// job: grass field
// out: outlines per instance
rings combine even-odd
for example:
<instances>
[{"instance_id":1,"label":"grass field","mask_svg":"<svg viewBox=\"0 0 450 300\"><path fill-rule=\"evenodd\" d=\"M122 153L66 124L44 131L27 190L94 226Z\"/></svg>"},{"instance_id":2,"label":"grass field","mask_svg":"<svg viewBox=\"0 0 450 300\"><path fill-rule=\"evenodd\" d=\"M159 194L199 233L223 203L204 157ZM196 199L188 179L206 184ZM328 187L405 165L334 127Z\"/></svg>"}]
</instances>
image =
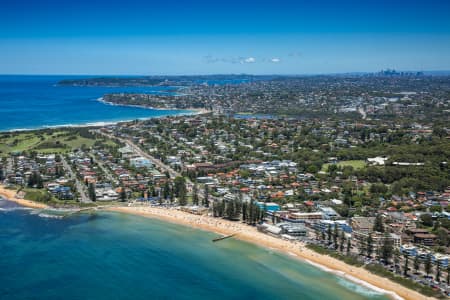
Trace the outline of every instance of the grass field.
<instances>
[{"instance_id":1,"label":"grass field","mask_svg":"<svg viewBox=\"0 0 450 300\"><path fill-rule=\"evenodd\" d=\"M341 161L336 164L338 166L343 167L347 166L351 166L356 170L364 168L366 165L365 161L363 160L350 160L346 161ZM328 170L329 163L322 165L322 171L327 172Z\"/></svg>"},{"instance_id":2,"label":"grass field","mask_svg":"<svg viewBox=\"0 0 450 300\"><path fill-rule=\"evenodd\" d=\"M64 153L72 151L74 149L80 148L84 145L86 147L90 147L97 141L93 138L88 138L81 136L75 131L71 131L68 129L59 129L61 130L47 131L15 132L16 133L0 133L0 156L5 156L10 153L34 150L40 153ZM114 145L114 142L107 140L104 144Z\"/></svg>"}]
</instances>

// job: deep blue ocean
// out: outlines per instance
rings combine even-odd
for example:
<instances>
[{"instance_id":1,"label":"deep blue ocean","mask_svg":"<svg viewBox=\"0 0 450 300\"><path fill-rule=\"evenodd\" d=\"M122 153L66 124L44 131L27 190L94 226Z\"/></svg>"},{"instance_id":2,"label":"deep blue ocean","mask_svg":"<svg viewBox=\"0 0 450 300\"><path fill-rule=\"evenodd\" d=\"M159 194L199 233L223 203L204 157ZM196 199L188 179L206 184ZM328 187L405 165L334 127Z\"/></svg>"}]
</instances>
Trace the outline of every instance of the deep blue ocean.
<instances>
[{"instance_id":1,"label":"deep blue ocean","mask_svg":"<svg viewBox=\"0 0 450 300\"><path fill-rule=\"evenodd\" d=\"M112 122L179 114L188 112L179 110L157 110L141 108L109 105L98 101L104 94L109 93L129 92L150 93L156 94L170 92L171 87L126 87L122 88L102 87L83 87L57 86L58 82L63 79L80 78L80 76L12 76L0 75L0 130L31 129L63 125L80 125L101 122Z\"/></svg>"},{"instance_id":2,"label":"deep blue ocean","mask_svg":"<svg viewBox=\"0 0 450 300\"><path fill-rule=\"evenodd\" d=\"M49 212L21 208L8 201L0 200L0 300L30 299L98 299L271 299L322 299L333 300L388 299L386 296L287 256L230 238L215 244L211 240L216 234L146 218L118 213L99 212L75 215L61 219L49 218Z\"/></svg>"}]
</instances>

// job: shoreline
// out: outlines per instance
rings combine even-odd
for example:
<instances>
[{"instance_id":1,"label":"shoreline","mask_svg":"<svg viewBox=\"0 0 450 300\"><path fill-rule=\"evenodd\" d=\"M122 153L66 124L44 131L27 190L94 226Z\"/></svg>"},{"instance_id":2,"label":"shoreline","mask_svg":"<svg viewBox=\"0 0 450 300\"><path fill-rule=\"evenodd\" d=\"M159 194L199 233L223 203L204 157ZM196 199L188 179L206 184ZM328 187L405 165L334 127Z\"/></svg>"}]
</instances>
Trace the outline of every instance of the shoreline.
<instances>
[{"instance_id":1,"label":"shoreline","mask_svg":"<svg viewBox=\"0 0 450 300\"><path fill-rule=\"evenodd\" d=\"M117 106L132 107L146 109L157 110L180 111L189 111L193 113L186 112L188 113L182 113L177 115L197 115L210 113L211 111L205 109L199 108L188 108L184 109L174 108L154 107L146 105L128 104L122 104L104 100L102 96L96 100L104 104L113 106Z\"/></svg>"},{"instance_id":2,"label":"shoreline","mask_svg":"<svg viewBox=\"0 0 450 300\"><path fill-rule=\"evenodd\" d=\"M9 201L15 202L16 203L22 206L31 208L40 209L44 209L49 208L49 206L45 204L29 200L18 198L17 197L17 190L6 189L3 185L0 184L0 197L2 197Z\"/></svg>"},{"instance_id":3,"label":"shoreline","mask_svg":"<svg viewBox=\"0 0 450 300\"><path fill-rule=\"evenodd\" d=\"M118 104L111 103L101 100L99 100L103 98L96 99L106 105L119 106L131 107L135 107L144 109L164 111L187 111L176 114L171 114L159 116L148 117L131 119L127 120L107 121L100 121L77 124L71 124L49 125L45 125L34 128L21 128L0 130L0 133L30 132L48 129L69 128L80 128L99 127L112 125L116 125L121 123L125 123L132 122L136 120L144 121L156 118L160 118L176 116L193 116L207 114L211 112L205 109L199 109L195 108L189 109L162 108L154 108L145 106Z\"/></svg>"},{"instance_id":4,"label":"shoreline","mask_svg":"<svg viewBox=\"0 0 450 300\"><path fill-rule=\"evenodd\" d=\"M435 299L435 298L425 296L390 280L376 275L361 267L352 266L334 258L317 253L305 247L305 244L299 241L293 242L274 237L260 232L254 227L245 224L240 222L234 222L223 219L215 218L204 215L195 215L175 209L169 209L145 206L129 207L116 206L104 209L107 211L129 214L149 218L155 218L163 221L219 234L226 235L235 234L234 238L257 245L267 249L274 250L287 256L305 262L323 270L329 272L362 286L385 295L392 299L398 300L402 299L406 300ZM16 195L17 190L6 189L3 185L0 185L0 196L8 200L16 203L22 206L35 209L45 209L50 208L48 205L28 200L17 198Z\"/></svg>"},{"instance_id":5,"label":"shoreline","mask_svg":"<svg viewBox=\"0 0 450 300\"><path fill-rule=\"evenodd\" d=\"M150 218L154 218L173 223L207 231L225 235L236 234L234 238L254 244L268 249L275 250L286 255L311 264L326 271L346 279L352 282L388 296L393 299L417 300L420 299L436 299L434 298L425 296L413 290L411 290L399 284L374 274L363 268L348 265L341 261L328 256L317 253L305 247L305 243L287 241L259 232L256 228L239 222L232 222L224 219L220 219L207 216L195 215L174 209L165 209L153 207L113 207L106 210L111 211L129 214Z\"/></svg>"}]
</instances>

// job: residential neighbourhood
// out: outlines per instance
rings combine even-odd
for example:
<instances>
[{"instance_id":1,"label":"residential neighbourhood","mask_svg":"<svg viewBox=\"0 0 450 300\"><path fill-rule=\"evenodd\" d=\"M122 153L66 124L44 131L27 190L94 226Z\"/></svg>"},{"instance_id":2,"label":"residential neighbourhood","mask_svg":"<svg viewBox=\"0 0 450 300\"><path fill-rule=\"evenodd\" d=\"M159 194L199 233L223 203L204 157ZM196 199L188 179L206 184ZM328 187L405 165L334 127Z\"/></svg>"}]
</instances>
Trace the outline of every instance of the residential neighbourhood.
<instances>
[{"instance_id":1,"label":"residential neighbourhood","mask_svg":"<svg viewBox=\"0 0 450 300\"><path fill-rule=\"evenodd\" d=\"M324 251L349 263L368 265L375 272L387 272L408 278L421 286L427 286L445 293L449 292L448 260L450 255L450 183L449 154L450 128L427 117L431 112L439 114L437 109L425 112L420 118L409 119L407 113L418 108L396 104L424 102L416 93L398 93L396 98L355 96L347 101L335 101L338 106L330 117L293 118L289 116L257 115L232 115L229 110L216 107L206 114L173 116L94 127L72 134L71 140L82 134L84 143L78 147L63 147L40 150L3 152L0 163L1 179L6 186L19 189L18 196L63 207L110 205L159 207L178 210L196 215L207 215L255 226L259 231L284 240L305 242L316 251ZM233 90L235 86L191 86L192 89ZM9 133L3 136L11 141L11 149L22 142ZM448 107L448 103L433 98L433 107ZM57 138L61 133L48 130L43 137ZM320 92L312 91L312 102L317 103ZM261 98L274 97L274 89ZM252 89L262 83L251 83ZM62 145L55 141L50 146ZM294 86L303 82L294 80Z\"/></svg>"}]
</instances>

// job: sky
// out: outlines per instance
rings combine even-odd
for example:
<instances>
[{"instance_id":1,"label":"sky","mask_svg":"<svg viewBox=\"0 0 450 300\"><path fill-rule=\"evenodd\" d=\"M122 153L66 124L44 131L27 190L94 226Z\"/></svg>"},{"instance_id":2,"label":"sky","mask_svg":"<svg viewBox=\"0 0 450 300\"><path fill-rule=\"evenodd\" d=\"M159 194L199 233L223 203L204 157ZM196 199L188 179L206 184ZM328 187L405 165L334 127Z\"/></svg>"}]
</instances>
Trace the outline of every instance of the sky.
<instances>
[{"instance_id":1,"label":"sky","mask_svg":"<svg viewBox=\"0 0 450 300\"><path fill-rule=\"evenodd\" d=\"M94 75L167 75L190 74L316 74L358 72L374 72L389 68L406 71L435 70L450 70L450 1L444 0L353 0L279 1L213 0L208 1L174 0L128 0L124 1L108 0L0 0L0 74L71 74Z\"/></svg>"}]
</instances>

